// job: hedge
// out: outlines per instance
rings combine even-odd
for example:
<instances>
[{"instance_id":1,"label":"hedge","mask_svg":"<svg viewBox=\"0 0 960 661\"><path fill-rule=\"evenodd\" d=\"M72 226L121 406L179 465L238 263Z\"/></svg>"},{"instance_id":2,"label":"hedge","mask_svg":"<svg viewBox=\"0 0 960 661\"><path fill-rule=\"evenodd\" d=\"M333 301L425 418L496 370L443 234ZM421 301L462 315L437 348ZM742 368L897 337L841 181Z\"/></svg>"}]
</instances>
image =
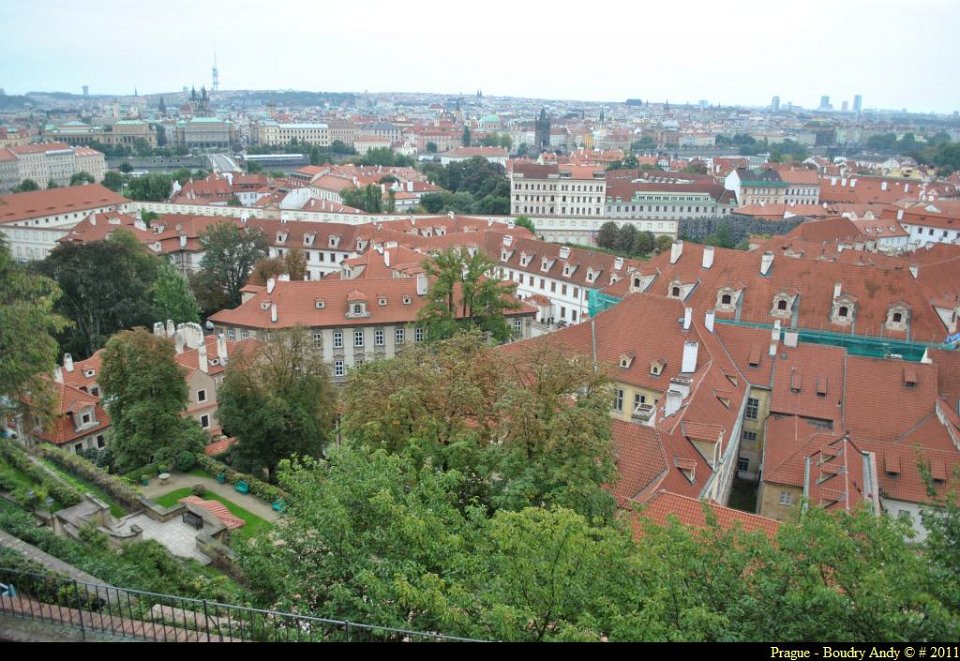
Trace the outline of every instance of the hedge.
<instances>
[{"instance_id":1,"label":"hedge","mask_svg":"<svg viewBox=\"0 0 960 661\"><path fill-rule=\"evenodd\" d=\"M83 494L69 484L49 473L32 461L26 451L15 445L10 441L1 441L0 446L0 452L6 461L19 470L36 483L52 498L64 507L76 505L83 500Z\"/></svg>"},{"instance_id":2,"label":"hedge","mask_svg":"<svg viewBox=\"0 0 960 661\"><path fill-rule=\"evenodd\" d=\"M121 478L111 475L88 460L75 454L50 446L42 445L37 448L38 453L60 467L69 472L74 473L88 480L104 490L124 506L130 508L136 508L139 504L140 494Z\"/></svg>"},{"instance_id":3,"label":"hedge","mask_svg":"<svg viewBox=\"0 0 960 661\"><path fill-rule=\"evenodd\" d=\"M249 485L251 493L267 502L272 503L279 499L289 500L289 495L281 489L256 478L251 475L239 472L227 465L202 453L197 454L197 466L213 475L224 474L229 483L234 484L238 481L243 480Z\"/></svg>"},{"instance_id":4,"label":"hedge","mask_svg":"<svg viewBox=\"0 0 960 661\"><path fill-rule=\"evenodd\" d=\"M160 469L161 465L167 466L166 464L161 462L154 462L123 474L123 478L139 483L143 475L154 476L166 471Z\"/></svg>"}]
</instances>

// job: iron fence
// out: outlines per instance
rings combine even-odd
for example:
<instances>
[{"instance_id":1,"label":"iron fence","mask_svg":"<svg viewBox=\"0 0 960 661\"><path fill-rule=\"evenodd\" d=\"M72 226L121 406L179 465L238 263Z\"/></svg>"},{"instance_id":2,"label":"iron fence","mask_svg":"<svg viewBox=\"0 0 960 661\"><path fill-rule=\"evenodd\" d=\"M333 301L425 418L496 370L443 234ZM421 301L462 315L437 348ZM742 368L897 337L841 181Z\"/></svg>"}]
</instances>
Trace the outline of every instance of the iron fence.
<instances>
[{"instance_id":1,"label":"iron fence","mask_svg":"<svg viewBox=\"0 0 960 661\"><path fill-rule=\"evenodd\" d=\"M372 641L417 642L443 641L456 642L481 642L432 632L414 631L221 603L210 601L88 583L55 575L0 568L0 613L16 618L36 620L57 627L77 629L82 639L110 637L165 642L356 642Z\"/></svg>"}]
</instances>

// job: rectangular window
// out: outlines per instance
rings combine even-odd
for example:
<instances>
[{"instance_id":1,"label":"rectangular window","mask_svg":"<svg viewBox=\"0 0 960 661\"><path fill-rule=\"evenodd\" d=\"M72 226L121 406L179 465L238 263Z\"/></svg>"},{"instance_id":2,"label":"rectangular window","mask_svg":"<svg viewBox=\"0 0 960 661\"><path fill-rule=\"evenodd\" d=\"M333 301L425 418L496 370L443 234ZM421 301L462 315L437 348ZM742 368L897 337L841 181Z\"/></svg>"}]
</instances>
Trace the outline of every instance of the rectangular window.
<instances>
[{"instance_id":1,"label":"rectangular window","mask_svg":"<svg viewBox=\"0 0 960 661\"><path fill-rule=\"evenodd\" d=\"M209 427L210 426L209 421L209 416L207 415L202 415L200 421L201 427L205 429Z\"/></svg>"},{"instance_id":2,"label":"rectangular window","mask_svg":"<svg viewBox=\"0 0 960 661\"><path fill-rule=\"evenodd\" d=\"M404 343L405 339L405 329L401 328L397 328L395 331L395 344L400 345Z\"/></svg>"},{"instance_id":3,"label":"rectangular window","mask_svg":"<svg viewBox=\"0 0 960 661\"><path fill-rule=\"evenodd\" d=\"M615 389L615 397L613 405L613 409L621 413L623 409L624 391L622 389Z\"/></svg>"},{"instance_id":4,"label":"rectangular window","mask_svg":"<svg viewBox=\"0 0 960 661\"><path fill-rule=\"evenodd\" d=\"M322 347L323 336L322 331L314 331L313 334L313 339L315 347L319 348Z\"/></svg>"},{"instance_id":5,"label":"rectangular window","mask_svg":"<svg viewBox=\"0 0 960 661\"><path fill-rule=\"evenodd\" d=\"M417 327L415 331L415 342L422 342L425 337L425 329L421 327Z\"/></svg>"},{"instance_id":6,"label":"rectangular window","mask_svg":"<svg viewBox=\"0 0 960 661\"><path fill-rule=\"evenodd\" d=\"M105 439L103 435L99 435L96 437L97 445L98 449L101 449L105 447Z\"/></svg>"},{"instance_id":7,"label":"rectangular window","mask_svg":"<svg viewBox=\"0 0 960 661\"><path fill-rule=\"evenodd\" d=\"M90 414L86 413L82 414L81 419L83 425L87 425L91 423L91 418Z\"/></svg>"},{"instance_id":8,"label":"rectangular window","mask_svg":"<svg viewBox=\"0 0 960 661\"><path fill-rule=\"evenodd\" d=\"M759 400L751 397L752 398L748 398L746 407L745 416L746 419L755 420L758 418L759 404Z\"/></svg>"},{"instance_id":9,"label":"rectangular window","mask_svg":"<svg viewBox=\"0 0 960 661\"><path fill-rule=\"evenodd\" d=\"M343 332L339 330L335 331L333 336L334 344L334 348L343 348Z\"/></svg>"},{"instance_id":10,"label":"rectangular window","mask_svg":"<svg viewBox=\"0 0 960 661\"><path fill-rule=\"evenodd\" d=\"M552 293L555 293L556 291L556 282L554 281L553 280L550 284L550 289Z\"/></svg>"},{"instance_id":11,"label":"rectangular window","mask_svg":"<svg viewBox=\"0 0 960 661\"><path fill-rule=\"evenodd\" d=\"M738 460L737 467L739 471L747 471L749 468L749 459L740 457Z\"/></svg>"},{"instance_id":12,"label":"rectangular window","mask_svg":"<svg viewBox=\"0 0 960 661\"><path fill-rule=\"evenodd\" d=\"M355 357L354 364L355 367L359 367L363 365L365 361L365 359L361 356Z\"/></svg>"},{"instance_id":13,"label":"rectangular window","mask_svg":"<svg viewBox=\"0 0 960 661\"><path fill-rule=\"evenodd\" d=\"M522 333L522 325L523 321L519 318L513 320L513 324L514 334L518 334Z\"/></svg>"},{"instance_id":14,"label":"rectangular window","mask_svg":"<svg viewBox=\"0 0 960 661\"><path fill-rule=\"evenodd\" d=\"M240 331L240 339L243 340L249 339L250 335L249 330L244 329Z\"/></svg>"},{"instance_id":15,"label":"rectangular window","mask_svg":"<svg viewBox=\"0 0 960 661\"><path fill-rule=\"evenodd\" d=\"M743 431L742 435L741 437L743 441L754 442L756 441L758 436L757 432L749 431Z\"/></svg>"},{"instance_id":16,"label":"rectangular window","mask_svg":"<svg viewBox=\"0 0 960 661\"><path fill-rule=\"evenodd\" d=\"M578 298L579 296L579 289L578 287L574 287L573 290L573 296L574 298Z\"/></svg>"},{"instance_id":17,"label":"rectangular window","mask_svg":"<svg viewBox=\"0 0 960 661\"><path fill-rule=\"evenodd\" d=\"M205 389L202 389L197 391L197 400L200 404L201 403L206 401L206 393Z\"/></svg>"},{"instance_id":18,"label":"rectangular window","mask_svg":"<svg viewBox=\"0 0 960 661\"><path fill-rule=\"evenodd\" d=\"M340 360L334 361L334 376L339 377L344 376L344 361Z\"/></svg>"},{"instance_id":19,"label":"rectangular window","mask_svg":"<svg viewBox=\"0 0 960 661\"><path fill-rule=\"evenodd\" d=\"M234 329L230 328L229 330L228 328L226 335L227 335L227 339L232 341L236 339L236 334Z\"/></svg>"},{"instance_id":20,"label":"rectangular window","mask_svg":"<svg viewBox=\"0 0 960 661\"><path fill-rule=\"evenodd\" d=\"M572 321L576 322L578 314L576 310L571 310L572 320Z\"/></svg>"},{"instance_id":21,"label":"rectangular window","mask_svg":"<svg viewBox=\"0 0 960 661\"><path fill-rule=\"evenodd\" d=\"M80 443L76 443L74 446L74 451L79 454L83 449L83 444L82 442Z\"/></svg>"},{"instance_id":22,"label":"rectangular window","mask_svg":"<svg viewBox=\"0 0 960 661\"><path fill-rule=\"evenodd\" d=\"M385 342L384 337L384 331L381 329L375 329L375 346L384 346Z\"/></svg>"},{"instance_id":23,"label":"rectangular window","mask_svg":"<svg viewBox=\"0 0 960 661\"><path fill-rule=\"evenodd\" d=\"M782 505L788 506L792 504L792 493L787 491L780 491L779 502Z\"/></svg>"},{"instance_id":24,"label":"rectangular window","mask_svg":"<svg viewBox=\"0 0 960 661\"><path fill-rule=\"evenodd\" d=\"M568 295L567 294L567 286L568 285L564 284L561 287L561 294L564 296Z\"/></svg>"},{"instance_id":25,"label":"rectangular window","mask_svg":"<svg viewBox=\"0 0 960 661\"><path fill-rule=\"evenodd\" d=\"M566 310L565 306L561 306L560 309L560 315L561 319L566 319Z\"/></svg>"},{"instance_id":26,"label":"rectangular window","mask_svg":"<svg viewBox=\"0 0 960 661\"><path fill-rule=\"evenodd\" d=\"M364 347L364 331L358 329L355 333L354 346L357 347Z\"/></svg>"},{"instance_id":27,"label":"rectangular window","mask_svg":"<svg viewBox=\"0 0 960 661\"><path fill-rule=\"evenodd\" d=\"M634 394L634 410L639 405L645 403L646 399L644 394Z\"/></svg>"}]
</instances>

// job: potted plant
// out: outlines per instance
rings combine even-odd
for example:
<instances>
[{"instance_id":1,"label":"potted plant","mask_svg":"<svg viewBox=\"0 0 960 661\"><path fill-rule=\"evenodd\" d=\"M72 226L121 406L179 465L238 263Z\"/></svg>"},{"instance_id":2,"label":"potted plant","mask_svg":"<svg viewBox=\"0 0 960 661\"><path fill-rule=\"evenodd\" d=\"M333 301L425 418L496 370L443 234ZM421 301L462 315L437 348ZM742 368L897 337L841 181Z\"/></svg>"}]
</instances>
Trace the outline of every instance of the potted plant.
<instances>
[{"instance_id":1,"label":"potted plant","mask_svg":"<svg viewBox=\"0 0 960 661\"><path fill-rule=\"evenodd\" d=\"M149 485L150 475L146 473L145 473L141 475L141 486L145 486Z\"/></svg>"}]
</instances>

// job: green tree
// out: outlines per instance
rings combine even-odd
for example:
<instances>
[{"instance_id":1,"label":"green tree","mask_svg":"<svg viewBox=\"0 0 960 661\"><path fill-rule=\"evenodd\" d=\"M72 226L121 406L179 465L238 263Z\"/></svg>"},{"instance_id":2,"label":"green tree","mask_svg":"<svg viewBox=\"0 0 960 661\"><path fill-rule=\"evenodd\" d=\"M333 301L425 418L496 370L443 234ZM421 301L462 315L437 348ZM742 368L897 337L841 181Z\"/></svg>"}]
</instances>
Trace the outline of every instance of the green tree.
<instances>
[{"instance_id":1,"label":"green tree","mask_svg":"<svg viewBox=\"0 0 960 661\"><path fill-rule=\"evenodd\" d=\"M81 185L89 183L96 183L95 178L90 173L83 171L73 174L68 185L72 186Z\"/></svg>"},{"instance_id":2,"label":"green tree","mask_svg":"<svg viewBox=\"0 0 960 661\"><path fill-rule=\"evenodd\" d=\"M646 136L636 141L631 144L631 151L648 151L656 149L656 142L652 137Z\"/></svg>"},{"instance_id":3,"label":"green tree","mask_svg":"<svg viewBox=\"0 0 960 661\"><path fill-rule=\"evenodd\" d=\"M381 213L383 209L382 192L379 186L373 184L369 184L362 188L349 187L341 191L341 197L344 205L360 209L369 213Z\"/></svg>"},{"instance_id":4,"label":"green tree","mask_svg":"<svg viewBox=\"0 0 960 661\"><path fill-rule=\"evenodd\" d=\"M234 193L235 194L231 194L227 202L228 206L232 206L239 207L243 206L242 202L238 196Z\"/></svg>"},{"instance_id":5,"label":"green tree","mask_svg":"<svg viewBox=\"0 0 960 661\"><path fill-rule=\"evenodd\" d=\"M622 167L629 169L633 169L638 168L639 164L638 159L633 154L629 154L622 160Z\"/></svg>"},{"instance_id":6,"label":"green tree","mask_svg":"<svg viewBox=\"0 0 960 661\"><path fill-rule=\"evenodd\" d=\"M122 331L110 339L103 352L99 383L103 389L106 408L111 417L110 444L121 471L130 471L154 461L170 462L179 453L185 450L195 452L201 451L207 436L194 419L180 417L187 405L188 393L184 370L175 362L174 343L167 338L156 336L141 327L131 331Z\"/></svg>"},{"instance_id":7,"label":"green tree","mask_svg":"<svg viewBox=\"0 0 960 661\"><path fill-rule=\"evenodd\" d=\"M158 320L172 320L177 323L199 321L199 307L186 279L169 262L165 262L158 270L158 274L150 289L150 293L154 311L154 318Z\"/></svg>"},{"instance_id":8,"label":"green tree","mask_svg":"<svg viewBox=\"0 0 960 661\"><path fill-rule=\"evenodd\" d=\"M105 173L102 184L107 188L115 192L119 192L122 188L125 182L124 176L114 170L110 170Z\"/></svg>"},{"instance_id":9,"label":"green tree","mask_svg":"<svg viewBox=\"0 0 960 661\"><path fill-rule=\"evenodd\" d=\"M307 268L305 252L298 247L294 247L286 253L283 257L263 258L256 262L246 283L261 286L265 286L269 278L275 278L283 274L288 275L292 281L303 281L306 277Z\"/></svg>"},{"instance_id":10,"label":"green tree","mask_svg":"<svg viewBox=\"0 0 960 661\"><path fill-rule=\"evenodd\" d=\"M600 227L596 237L596 242L599 247L607 249L615 249L619 235L619 229L616 223L612 221L606 221Z\"/></svg>"},{"instance_id":11,"label":"green tree","mask_svg":"<svg viewBox=\"0 0 960 661\"><path fill-rule=\"evenodd\" d=\"M688 165L682 169L682 173L699 174L707 174L707 169L706 165L702 162L695 162Z\"/></svg>"},{"instance_id":12,"label":"green tree","mask_svg":"<svg viewBox=\"0 0 960 661\"><path fill-rule=\"evenodd\" d=\"M525 143L520 143L517 150L517 155L520 157L524 157L528 155L529 149L528 145Z\"/></svg>"},{"instance_id":13,"label":"green tree","mask_svg":"<svg viewBox=\"0 0 960 661\"><path fill-rule=\"evenodd\" d=\"M52 418L54 405L49 384L41 375L51 373L58 359L58 345L53 335L63 331L68 325L68 320L54 311L62 292L52 279L30 273L14 261L2 234L0 234L0 418L5 418L7 413L20 414L46 422Z\"/></svg>"},{"instance_id":14,"label":"green tree","mask_svg":"<svg viewBox=\"0 0 960 661\"><path fill-rule=\"evenodd\" d=\"M465 125L463 131L461 140L464 147L470 147L472 140L472 135L469 126Z\"/></svg>"},{"instance_id":15,"label":"green tree","mask_svg":"<svg viewBox=\"0 0 960 661\"><path fill-rule=\"evenodd\" d=\"M28 178L23 180L15 187L12 190L13 193L30 192L39 190L40 188L36 181Z\"/></svg>"},{"instance_id":16,"label":"green tree","mask_svg":"<svg viewBox=\"0 0 960 661\"><path fill-rule=\"evenodd\" d=\"M647 255L653 252L656 247L656 242L653 233L649 231L641 231L636 234L631 252L637 255Z\"/></svg>"},{"instance_id":17,"label":"green tree","mask_svg":"<svg viewBox=\"0 0 960 661\"><path fill-rule=\"evenodd\" d=\"M668 249L672 246L673 242L673 238L669 236L665 235L660 236L656 237L656 251L658 254Z\"/></svg>"},{"instance_id":18,"label":"green tree","mask_svg":"<svg viewBox=\"0 0 960 661\"><path fill-rule=\"evenodd\" d=\"M625 222L618 230L614 246L615 249L623 253L628 254L632 252L637 235L637 231L636 226L629 222Z\"/></svg>"},{"instance_id":19,"label":"green tree","mask_svg":"<svg viewBox=\"0 0 960 661\"><path fill-rule=\"evenodd\" d=\"M172 189L172 178L166 175L158 174L149 174L134 178L128 183L128 195L131 199L141 201L164 201L168 199Z\"/></svg>"},{"instance_id":20,"label":"green tree","mask_svg":"<svg viewBox=\"0 0 960 661\"><path fill-rule=\"evenodd\" d=\"M248 173L252 174L261 173L263 170L262 166L257 162L252 160L248 160L244 162L244 167Z\"/></svg>"},{"instance_id":21,"label":"green tree","mask_svg":"<svg viewBox=\"0 0 960 661\"><path fill-rule=\"evenodd\" d=\"M489 334L495 341L504 342L514 334L505 317L505 312L521 307L514 297L516 284L503 282L499 278L497 266L481 251L469 252L455 248L443 251L424 263L425 270L434 280L427 293L427 302L418 315L418 320L426 327L428 338L433 341L450 337L459 330L476 329Z\"/></svg>"},{"instance_id":22,"label":"green tree","mask_svg":"<svg viewBox=\"0 0 960 661\"><path fill-rule=\"evenodd\" d=\"M59 188L59 184L53 179L48 180L47 189L52 189Z\"/></svg>"},{"instance_id":23,"label":"green tree","mask_svg":"<svg viewBox=\"0 0 960 661\"><path fill-rule=\"evenodd\" d=\"M268 241L263 232L257 228L241 227L232 222L224 221L206 228L201 234L199 240L204 253L201 263L201 269L192 282L199 304L204 311L220 310L222 306L237 307L241 301L240 291L255 263L267 253Z\"/></svg>"},{"instance_id":24,"label":"green tree","mask_svg":"<svg viewBox=\"0 0 960 661\"><path fill-rule=\"evenodd\" d=\"M34 265L38 272L56 281L64 295L57 302L55 310L73 323L59 337L62 349L80 357L87 357L100 348L117 331L135 326L152 324L156 319L150 292L158 275L165 264L165 259L152 254L129 232L121 229L113 232L107 240L84 243L64 243L57 246L43 261Z\"/></svg>"},{"instance_id":25,"label":"green tree","mask_svg":"<svg viewBox=\"0 0 960 661\"><path fill-rule=\"evenodd\" d=\"M356 154L355 150L352 146L348 145L342 141L338 140L334 140L331 145L330 150L335 154L347 155Z\"/></svg>"},{"instance_id":26,"label":"green tree","mask_svg":"<svg viewBox=\"0 0 960 661\"><path fill-rule=\"evenodd\" d=\"M514 223L516 226L525 228L529 230L530 232L535 234L535 227L531 219L525 215L521 215L514 218Z\"/></svg>"},{"instance_id":27,"label":"green tree","mask_svg":"<svg viewBox=\"0 0 960 661\"><path fill-rule=\"evenodd\" d=\"M242 469L265 474L271 479L280 461L293 455L321 457L333 426L336 397L323 357L322 348L316 346L309 332L301 327L273 332L255 351L242 352L230 362L219 394L219 415L224 428L237 437L238 442L232 453L234 465Z\"/></svg>"},{"instance_id":28,"label":"green tree","mask_svg":"<svg viewBox=\"0 0 960 661\"><path fill-rule=\"evenodd\" d=\"M126 174L132 173L133 169L132 165L129 162L125 161L119 165L119 169L121 173Z\"/></svg>"},{"instance_id":29,"label":"green tree","mask_svg":"<svg viewBox=\"0 0 960 661\"><path fill-rule=\"evenodd\" d=\"M438 149L438 147L437 143L431 141L426 143L426 151L429 153L437 153Z\"/></svg>"}]
</instances>

